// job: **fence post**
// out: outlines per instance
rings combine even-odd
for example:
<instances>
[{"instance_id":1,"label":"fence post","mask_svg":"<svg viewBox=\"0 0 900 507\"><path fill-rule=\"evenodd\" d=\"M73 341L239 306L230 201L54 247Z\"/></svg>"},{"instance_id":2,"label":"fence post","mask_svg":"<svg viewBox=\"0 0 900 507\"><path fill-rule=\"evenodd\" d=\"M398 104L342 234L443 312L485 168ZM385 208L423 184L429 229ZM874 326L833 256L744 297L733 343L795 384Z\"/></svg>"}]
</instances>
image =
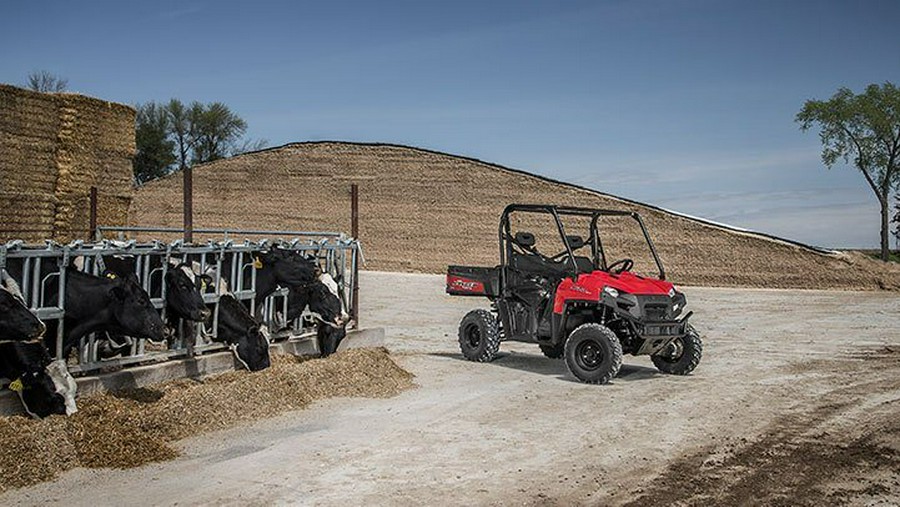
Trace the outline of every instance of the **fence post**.
<instances>
[{"instance_id":1,"label":"fence post","mask_svg":"<svg viewBox=\"0 0 900 507\"><path fill-rule=\"evenodd\" d=\"M192 169L189 167L183 167L183 214L184 236L184 243L187 244L193 243L192 205Z\"/></svg>"},{"instance_id":2,"label":"fence post","mask_svg":"<svg viewBox=\"0 0 900 507\"><path fill-rule=\"evenodd\" d=\"M98 221L97 217L98 211L98 194L96 186L90 186L90 202L89 225L89 240L92 241L99 239L97 236L97 229Z\"/></svg>"},{"instance_id":3,"label":"fence post","mask_svg":"<svg viewBox=\"0 0 900 507\"><path fill-rule=\"evenodd\" d=\"M359 263L359 252L357 248L353 254L356 260L353 264L352 310L351 318L354 320L356 328L359 329L359 313L358 309L359 305L359 283L358 281L359 271L358 267ZM351 184L351 235L355 240L359 241L359 196L357 183Z\"/></svg>"}]
</instances>

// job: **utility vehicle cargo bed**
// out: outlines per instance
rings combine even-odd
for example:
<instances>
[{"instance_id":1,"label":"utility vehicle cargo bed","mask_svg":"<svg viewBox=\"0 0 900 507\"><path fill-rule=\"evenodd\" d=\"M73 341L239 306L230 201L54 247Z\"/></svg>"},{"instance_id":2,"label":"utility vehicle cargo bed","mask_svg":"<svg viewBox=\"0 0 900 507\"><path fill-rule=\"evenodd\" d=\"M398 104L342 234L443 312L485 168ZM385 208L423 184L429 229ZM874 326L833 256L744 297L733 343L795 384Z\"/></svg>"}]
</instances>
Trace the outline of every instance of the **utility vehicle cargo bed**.
<instances>
[{"instance_id":1,"label":"utility vehicle cargo bed","mask_svg":"<svg viewBox=\"0 0 900 507\"><path fill-rule=\"evenodd\" d=\"M446 280L446 292L451 295L493 297L499 295L499 267L448 266L448 270Z\"/></svg>"}]
</instances>

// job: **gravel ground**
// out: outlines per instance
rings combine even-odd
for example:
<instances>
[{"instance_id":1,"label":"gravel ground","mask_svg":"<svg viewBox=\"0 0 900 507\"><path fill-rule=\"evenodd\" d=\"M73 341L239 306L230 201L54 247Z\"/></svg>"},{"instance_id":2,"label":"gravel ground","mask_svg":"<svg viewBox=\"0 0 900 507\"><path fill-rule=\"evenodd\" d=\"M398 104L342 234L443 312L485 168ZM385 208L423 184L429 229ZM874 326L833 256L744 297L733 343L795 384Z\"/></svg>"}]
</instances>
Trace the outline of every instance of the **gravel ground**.
<instances>
[{"instance_id":1,"label":"gravel ground","mask_svg":"<svg viewBox=\"0 0 900 507\"><path fill-rule=\"evenodd\" d=\"M176 444L182 455L171 461L125 470L79 468L64 473L54 481L0 495L0 505L88 505L303 504L326 505L396 504L657 505L813 504L890 505L900 502L900 297L896 293L684 288L705 346L703 362L691 377L658 375L647 358L627 357L620 376L607 387L575 383L561 361L545 359L534 345L503 343L501 357L489 365L461 361L454 339L459 318L483 300L446 297L441 276L364 273L361 279L362 326L386 326L387 345L400 365L412 372L419 387L388 399L332 399L316 402L311 408L182 440Z\"/></svg>"}]
</instances>

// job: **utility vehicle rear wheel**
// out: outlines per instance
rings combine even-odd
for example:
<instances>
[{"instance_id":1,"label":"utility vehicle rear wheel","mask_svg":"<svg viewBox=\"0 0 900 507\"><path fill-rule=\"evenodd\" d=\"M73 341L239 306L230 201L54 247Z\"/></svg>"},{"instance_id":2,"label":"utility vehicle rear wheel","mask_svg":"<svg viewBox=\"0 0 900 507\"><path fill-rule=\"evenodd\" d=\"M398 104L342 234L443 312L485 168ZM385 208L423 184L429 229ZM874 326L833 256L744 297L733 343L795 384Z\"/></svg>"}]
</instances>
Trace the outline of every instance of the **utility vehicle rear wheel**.
<instances>
[{"instance_id":1,"label":"utility vehicle rear wheel","mask_svg":"<svg viewBox=\"0 0 900 507\"><path fill-rule=\"evenodd\" d=\"M588 323L577 327L569 336L565 343L565 356L567 367L574 376L584 382L594 384L605 384L617 375L621 366L623 354L621 344L616 335L607 327L594 323Z\"/></svg>"},{"instance_id":2,"label":"utility vehicle rear wheel","mask_svg":"<svg viewBox=\"0 0 900 507\"><path fill-rule=\"evenodd\" d=\"M654 364L661 372L678 375L686 375L693 371L699 363L702 355L702 343L698 333L692 326L687 325L686 333L684 337L677 338L657 354L652 356L651 359Z\"/></svg>"},{"instance_id":3,"label":"utility vehicle rear wheel","mask_svg":"<svg viewBox=\"0 0 900 507\"><path fill-rule=\"evenodd\" d=\"M476 309L465 315L460 324L459 331L459 341L461 352L467 360L480 362L489 362L494 358L499 349L500 335L498 320L492 312L482 309Z\"/></svg>"},{"instance_id":4,"label":"utility vehicle rear wheel","mask_svg":"<svg viewBox=\"0 0 900 507\"><path fill-rule=\"evenodd\" d=\"M540 345L540 349L545 356L552 359L559 359L563 357L565 352L564 343L556 345Z\"/></svg>"}]
</instances>

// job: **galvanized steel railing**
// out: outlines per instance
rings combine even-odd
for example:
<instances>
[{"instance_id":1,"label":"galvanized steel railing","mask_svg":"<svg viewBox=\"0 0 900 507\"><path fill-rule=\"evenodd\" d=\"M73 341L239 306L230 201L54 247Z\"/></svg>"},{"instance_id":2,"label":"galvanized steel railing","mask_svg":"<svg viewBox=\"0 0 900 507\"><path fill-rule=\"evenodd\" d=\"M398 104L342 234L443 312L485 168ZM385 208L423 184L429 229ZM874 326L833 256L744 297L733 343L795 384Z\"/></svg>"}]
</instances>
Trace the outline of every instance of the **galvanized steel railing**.
<instances>
[{"instance_id":1,"label":"galvanized steel railing","mask_svg":"<svg viewBox=\"0 0 900 507\"><path fill-rule=\"evenodd\" d=\"M116 359L99 359L98 348L101 338L93 334L81 339L75 363L68 366L74 373L189 356L224 349L224 345L214 341L219 314L220 282L223 275L230 280L229 290L236 299L248 302L251 314L261 316L263 324L269 328L272 341L309 336L315 332L313 321L300 317L289 323L278 318L279 311L286 317L288 310L288 289L280 288L264 300L258 312L255 305L256 287L256 271L253 267L253 255L275 246L298 251L317 260L324 272L328 272L338 284L340 297L350 315L354 315L352 291L357 285L357 275L361 252L359 242L342 234L286 231L259 231L196 229L195 233L214 233L223 235L223 240L185 246L180 240L169 243L158 241L147 242L99 240L93 244L79 242L63 245L47 242L46 246L26 246L20 240L0 245L0 269L5 269L10 259L22 259L22 274L18 282L26 302L33 312L44 321L58 321L56 349L50 353L57 358L62 357L65 307L66 266L99 276L104 270L103 256L130 255L135 259L135 275L165 321L166 305L165 275L171 267L169 260L198 262L202 273L209 266L215 266L215 292L202 294L204 301L213 306L213 325L209 328L202 324L194 326L195 332L190 336L183 336L181 325L164 350L154 350L141 339L133 339L130 352ZM123 239L126 232L181 232L175 229L153 228L105 228L98 228L98 237L105 232L117 232ZM234 234L275 236L284 239L235 242L227 237ZM58 296L49 302L47 296L51 284L56 284ZM230 262L231 273L222 274L222 265ZM46 259L55 260L48 269Z\"/></svg>"}]
</instances>

